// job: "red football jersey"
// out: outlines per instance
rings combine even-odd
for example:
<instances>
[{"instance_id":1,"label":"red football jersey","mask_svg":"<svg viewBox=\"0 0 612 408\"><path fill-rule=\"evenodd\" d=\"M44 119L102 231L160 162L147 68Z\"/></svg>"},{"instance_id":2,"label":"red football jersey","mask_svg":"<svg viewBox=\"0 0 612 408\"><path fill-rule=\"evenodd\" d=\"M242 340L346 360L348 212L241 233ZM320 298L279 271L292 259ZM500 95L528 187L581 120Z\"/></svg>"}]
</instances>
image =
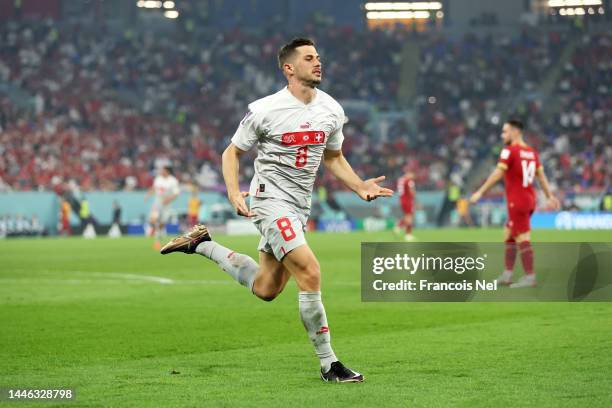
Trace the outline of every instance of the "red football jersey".
<instances>
[{"instance_id":1,"label":"red football jersey","mask_svg":"<svg viewBox=\"0 0 612 408\"><path fill-rule=\"evenodd\" d=\"M498 166L505 171L505 186L507 199L509 208L535 209L535 197L535 192L533 184L535 179L536 173L541 166L537 151L533 148L524 144L516 144L505 147L501 152Z\"/></svg>"},{"instance_id":2,"label":"red football jersey","mask_svg":"<svg viewBox=\"0 0 612 408\"><path fill-rule=\"evenodd\" d=\"M414 180L405 176L401 176L398 180L397 187L398 194L401 201L406 202L412 202L414 198L414 193L415 185Z\"/></svg>"}]
</instances>

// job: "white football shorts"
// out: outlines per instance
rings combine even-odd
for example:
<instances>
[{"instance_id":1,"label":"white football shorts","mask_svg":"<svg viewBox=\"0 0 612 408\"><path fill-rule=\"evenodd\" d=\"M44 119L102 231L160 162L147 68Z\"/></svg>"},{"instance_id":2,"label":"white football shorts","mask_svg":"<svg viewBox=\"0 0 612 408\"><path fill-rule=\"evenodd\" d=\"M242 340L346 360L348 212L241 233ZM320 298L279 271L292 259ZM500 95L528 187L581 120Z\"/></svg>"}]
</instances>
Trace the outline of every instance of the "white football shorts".
<instances>
[{"instance_id":1,"label":"white football shorts","mask_svg":"<svg viewBox=\"0 0 612 408\"><path fill-rule=\"evenodd\" d=\"M251 211L256 214L252 219L256 227L262 236L258 246L258 250L273 254L277 260L281 261L285 255L294 249L302 245L306 244L305 233L308 214L299 210L286 201L273 198L263 198L251 197Z\"/></svg>"}]
</instances>

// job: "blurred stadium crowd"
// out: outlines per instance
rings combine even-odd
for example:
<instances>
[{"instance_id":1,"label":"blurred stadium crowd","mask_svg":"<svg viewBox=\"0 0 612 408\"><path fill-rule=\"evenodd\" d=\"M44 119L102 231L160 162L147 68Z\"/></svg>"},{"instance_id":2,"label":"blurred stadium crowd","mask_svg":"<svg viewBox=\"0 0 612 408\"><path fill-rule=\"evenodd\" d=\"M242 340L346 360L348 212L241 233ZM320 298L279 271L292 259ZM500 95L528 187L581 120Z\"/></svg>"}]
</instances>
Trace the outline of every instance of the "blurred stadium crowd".
<instances>
[{"instance_id":1,"label":"blurred stadium crowd","mask_svg":"<svg viewBox=\"0 0 612 408\"><path fill-rule=\"evenodd\" d=\"M281 88L285 82L276 65L276 51L289 35L265 30L257 33L234 30L226 32L174 33L160 36L130 32L119 35L100 26L58 25L48 22L11 22L0 27L0 94L0 190L50 190L72 179L84 190L130 190L150 187L156 163L171 161L181 181L205 188L220 187L220 155L251 101ZM612 175L612 36L605 33L580 33L573 42L561 31L531 28L515 36L449 38L435 33L417 34L401 31L359 31L331 26L323 31L306 25L302 33L314 36L324 60L324 90L340 100L351 99L370 103L380 111L398 109L402 47L409 39L420 46L420 62L416 80L414 118L386 119L373 128L367 117L353 116L345 127L345 153L358 172L372 176L383 174L394 180L406 164L416 173L418 188L445 188L448 179L461 186L481 159L495 154L500 144L499 130L509 112L518 112L528 123L527 140L539 149L553 184L566 190L579 191L607 188ZM561 69L560 80L546 89L546 78L554 68ZM244 181L251 176L252 169L244 165ZM569 48L570 56L561 68L559 63ZM27 106L18 102L30 95ZM325 177L321 183L334 183Z\"/></svg>"}]
</instances>

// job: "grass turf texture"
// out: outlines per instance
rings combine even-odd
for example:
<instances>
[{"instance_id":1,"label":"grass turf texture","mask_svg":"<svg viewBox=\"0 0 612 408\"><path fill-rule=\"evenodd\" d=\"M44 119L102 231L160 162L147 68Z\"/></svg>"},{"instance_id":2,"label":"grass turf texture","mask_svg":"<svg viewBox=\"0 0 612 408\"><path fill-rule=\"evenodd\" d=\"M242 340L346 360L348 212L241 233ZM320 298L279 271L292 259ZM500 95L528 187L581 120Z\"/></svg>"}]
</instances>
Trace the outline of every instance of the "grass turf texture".
<instances>
[{"instance_id":1,"label":"grass turf texture","mask_svg":"<svg viewBox=\"0 0 612 408\"><path fill-rule=\"evenodd\" d=\"M17 240L0 243L0 387L44 388L75 387L77 401L64 406L110 407L115 406L164 407L237 406L376 406L610 406L612 383L612 358L611 353L612 303L361 303L359 287L359 242L393 240L391 233L358 233L350 234L309 234L309 241L322 266L324 301L330 322L334 350L347 365L365 373L365 384L324 384L318 377L318 362L298 316L296 287L292 280L282 295L270 304L257 299L217 269L213 263L197 255L172 254L162 257L150 248L151 240L136 238L83 240L77 239ZM500 241L501 230L434 230L415 233L423 241ZM612 232L535 232L533 241L612 241ZM257 237L215 237L235 250L256 256ZM170 278L174 285L139 279L142 275ZM38 403L0 403L9 406L43 406Z\"/></svg>"}]
</instances>

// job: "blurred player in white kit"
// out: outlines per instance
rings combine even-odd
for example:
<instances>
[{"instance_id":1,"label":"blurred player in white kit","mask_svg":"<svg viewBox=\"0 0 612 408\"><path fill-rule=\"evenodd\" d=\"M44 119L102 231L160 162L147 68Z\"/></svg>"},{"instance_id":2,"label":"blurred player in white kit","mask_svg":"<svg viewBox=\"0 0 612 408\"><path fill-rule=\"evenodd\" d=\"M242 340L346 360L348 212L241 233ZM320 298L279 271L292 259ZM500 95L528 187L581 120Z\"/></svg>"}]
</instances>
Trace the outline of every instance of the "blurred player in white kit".
<instances>
[{"instance_id":1,"label":"blurred player in white kit","mask_svg":"<svg viewBox=\"0 0 612 408\"><path fill-rule=\"evenodd\" d=\"M173 252L197 253L214 261L227 273L261 299L271 301L282 292L289 278L293 275L299 289L299 310L301 319L320 360L320 376L324 381L341 382L362 382L363 375L346 367L336 357L330 344L330 331L321 298L321 273L319 263L306 241L305 228L310 212L313 186L317 171L322 160L329 171L363 199L369 201L381 196L391 196L393 191L376 184L384 180L384 176L364 181L354 172L342 153L344 114L342 107L330 96L317 88L322 79L322 63L312 40L298 37L281 48L278 55L279 66L287 79L288 86L276 93L253 102L223 155L223 172L229 200L239 215L251 218L262 236L259 245L259 263L246 255L237 253L213 241L204 225L197 226L188 234L174 239L162 248L162 254ZM238 173L240 156L256 145L255 173L248 193L239 191ZM251 207L247 206L244 198L251 195Z\"/></svg>"},{"instance_id":2,"label":"blurred player in white kit","mask_svg":"<svg viewBox=\"0 0 612 408\"><path fill-rule=\"evenodd\" d=\"M171 203L178 197L180 190L178 180L172 174L172 168L169 166L162 166L155 178L152 186L147 193L147 199L154 194L154 199L149 216L149 221L151 229L150 235L155 237L154 248L158 250L161 248L161 244L160 239L165 230L165 226L169 219Z\"/></svg>"}]
</instances>

